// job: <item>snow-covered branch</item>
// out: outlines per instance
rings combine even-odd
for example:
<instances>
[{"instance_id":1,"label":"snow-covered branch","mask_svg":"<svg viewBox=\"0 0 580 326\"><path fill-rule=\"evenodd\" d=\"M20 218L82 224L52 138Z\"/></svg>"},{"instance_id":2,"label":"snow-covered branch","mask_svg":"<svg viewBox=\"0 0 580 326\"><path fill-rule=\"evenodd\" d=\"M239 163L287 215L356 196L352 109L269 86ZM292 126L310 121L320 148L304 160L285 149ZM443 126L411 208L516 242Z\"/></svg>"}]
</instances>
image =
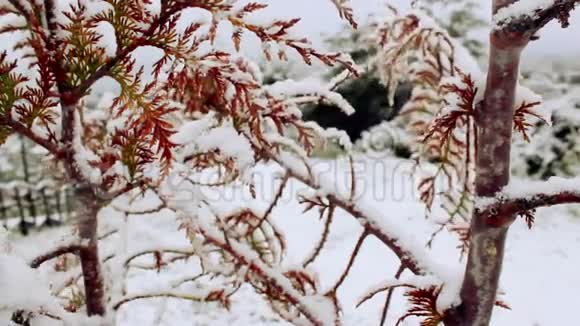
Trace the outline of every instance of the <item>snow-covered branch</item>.
<instances>
[{"instance_id":1,"label":"snow-covered branch","mask_svg":"<svg viewBox=\"0 0 580 326\"><path fill-rule=\"evenodd\" d=\"M14 120L9 117L4 117L0 115L0 125L4 125L8 126L15 132L22 135L37 144L41 146L47 150L52 154L56 156L61 155L61 151L57 145L49 140L42 137L37 134L31 129L19 122Z\"/></svg>"},{"instance_id":2,"label":"snow-covered branch","mask_svg":"<svg viewBox=\"0 0 580 326\"><path fill-rule=\"evenodd\" d=\"M59 247L49 252L43 254L35 258L29 263L32 268L37 268L43 263L52 259L57 258L63 255L68 254L78 254L82 249L83 251L83 246L76 244L71 245Z\"/></svg>"},{"instance_id":3,"label":"snow-covered branch","mask_svg":"<svg viewBox=\"0 0 580 326\"><path fill-rule=\"evenodd\" d=\"M427 288L439 283L440 281L434 278L427 276L421 276L413 275L408 277L402 278L396 278L390 279L385 281L381 284L368 289L358 300L357 306L361 305L372 298L376 295L387 290L399 287L420 288Z\"/></svg>"},{"instance_id":4,"label":"snow-covered branch","mask_svg":"<svg viewBox=\"0 0 580 326\"><path fill-rule=\"evenodd\" d=\"M570 12L580 3L580 0L521 0L515 2L508 6L501 9L495 14L493 18L496 28L509 32L516 32L531 36L537 31L553 20L558 20L563 27L567 27L569 23Z\"/></svg>"},{"instance_id":5,"label":"snow-covered branch","mask_svg":"<svg viewBox=\"0 0 580 326\"><path fill-rule=\"evenodd\" d=\"M446 273L436 262L429 257L424 246L414 240L414 237L406 230L394 223L389 223L389 219L381 212L375 210L370 206L361 201L351 201L350 194L341 194L333 187L331 180L326 180L320 176L316 176L309 172L311 169L307 162L303 162L291 155L283 155L273 158L279 164L286 169L291 176L312 188L322 193L326 194L330 203L346 211L354 217L368 233L373 235L395 253L406 267L415 274L433 274L437 275Z\"/></svg>"},{"instance_id":6,"label":"snow-covered branch","mask_svg":"<svg viewBox=\"0 0 580 326\"><path fill-rule=\"evenodd\" d=\"M494 197L479 198L477 208L482 216L488 216L488 224L500 227L505 227L515 220L515 216L533 212L536 208L546 207L564 204L580 203L580 178L574 178L568 179L557 177L553 177L546 181L530 181L514 180Z\"/></svg>"},{"instance_id":7,"label":"snow-covered branch","mask_svg":"<svg viewBox=\"0 0 580 326\"><path fill-rule=\"evenodd\" d=\"M171 207L182 215L186 216L182 225L191 239L195 239L195 234L201 234L207 242L222 250L232 257L240 265L245 267L249 275L245 276L256 289L264 294L280 314L289 319L293 314L286 305L294 307L299 313L296 320L302 316L314 325L335 325L337 316L337 311L331 299L320 295L313 295L302 293L294 287L289 274L265 263L259 255L247 245L227 236L227 232L211 224L205 218L201 217L194 222L185 211L178 207Z\"/></svg>"},{"instance_id":8,"label":"snow-covered branch","mask_svg":"<svg viewBox=\"0 0 580 326\"><path fill-rule=\"evenodd\" d=\"M331 0L336 7L339 13L340 17L348 21L351 26L355 28L357 28L358 25L355 20L353 15L353 11L350 5L350 0Z\"/></svg>"}]
</instances>

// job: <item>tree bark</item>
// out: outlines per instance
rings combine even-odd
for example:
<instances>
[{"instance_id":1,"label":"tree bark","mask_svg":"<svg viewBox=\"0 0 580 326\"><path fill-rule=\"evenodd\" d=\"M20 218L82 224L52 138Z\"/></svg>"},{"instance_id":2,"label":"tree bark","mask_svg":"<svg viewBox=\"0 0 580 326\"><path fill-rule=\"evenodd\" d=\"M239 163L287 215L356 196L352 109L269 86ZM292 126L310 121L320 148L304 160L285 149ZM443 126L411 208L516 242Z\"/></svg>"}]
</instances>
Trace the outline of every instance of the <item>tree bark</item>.
<instances>
[{"instance_id":1,"label":"tree bark","mask_svg":"<svg viewBox=\"0 0 580 326\"><path fill-rule=\"evenodd\" d=\"M78 205L77 209L79 238L81 239L82 248L79 252L84 283L87 314L90 316L95 315L105 315L104 287L99 257L98 238L97 227L98 229L98 222L97 215L100 209L99 201L93 192L90 186L81 186L75 190L75 195Z\"/></svg>"},{"instance_id":2,"label":"tree bark","mask_svg":"<svg viewBox=\"0 0 580 326\"><path fill-rule=\"evenodd\" d=\"M475 182L476 197L493 197L509 182L510 172L510 156L516 91L521 53L528 41L520 34L492 31L490 38L490 55L486 89L483 102L476 111L475 120L477 128ZM463 303L449 314L446 325L477 326L489 325L496 298L504 254L508 225L497 227L489 223L490 218L498 218L492 214L475 210L472 218L471 227L470 249L465 273L460 295ZM516 1L494 0L493 7L494 12Z\"/></svg>"}]
</instances>

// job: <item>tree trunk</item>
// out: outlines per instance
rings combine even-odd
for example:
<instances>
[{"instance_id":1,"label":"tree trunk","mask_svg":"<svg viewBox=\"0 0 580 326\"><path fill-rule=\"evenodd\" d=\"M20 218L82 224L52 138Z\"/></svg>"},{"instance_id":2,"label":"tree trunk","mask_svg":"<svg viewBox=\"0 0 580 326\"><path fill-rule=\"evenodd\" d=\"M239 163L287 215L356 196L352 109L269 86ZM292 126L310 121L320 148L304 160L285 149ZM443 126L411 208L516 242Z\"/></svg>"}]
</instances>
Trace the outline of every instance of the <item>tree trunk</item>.
<instances>
[{"instance_id":1,"label":"tree trunk","mask_svg":"<svg viewBox=\"0 0 580 326\"><path fill-rule=\"evenodd\" d=\"M98 232L97 234L98 222L97 215L100 209L99 202L97 198L89 186L81 186L75 190L75 196L79 205L77 209L79 235L81 240L82 248L79 253L81 264L85 290L86 307L88 315L105 315L104 292L104 287L99 257L98 246Z\"/></svg>"},{"instance_id":2,"label":"tree trunk","mask_svg":"<svg viewBox=\"0 0 580 326\"><path fill-rule=\"evenodd\" d=\"M476 155L476 196L481 197L492 197L509 182L510 172L510 157L515 99L521 52L528 42L520 36L492 30L490 38L490 59L484 101L477 109L475 119L477 130ZM471 228L470 249L464 278L461 291L462 304L450 313L445 325L478 326L489 325L495 303L504 254L504 249L508 226L496 227L490 225L489 219L498 217L476 211L472 217ZM493 12L516 1L494 0Z\"/></svg>"}]
</instances>

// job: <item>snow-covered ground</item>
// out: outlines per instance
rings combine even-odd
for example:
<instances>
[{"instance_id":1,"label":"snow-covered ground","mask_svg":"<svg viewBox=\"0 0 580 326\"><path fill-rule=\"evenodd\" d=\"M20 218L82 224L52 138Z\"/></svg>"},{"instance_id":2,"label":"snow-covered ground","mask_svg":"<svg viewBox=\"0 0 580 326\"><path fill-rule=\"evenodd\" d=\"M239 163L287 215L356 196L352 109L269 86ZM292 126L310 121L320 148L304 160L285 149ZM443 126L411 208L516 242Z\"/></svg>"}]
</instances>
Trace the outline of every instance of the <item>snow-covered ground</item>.
<instances>
[{"instance_id":1,"label":"snow-covered ground","mask_svg":"<svg viewBox=\"0 0 580 326\"><path fill-rule=\"evenodd\" d=\"M523 221L517 221L510 231L501 289L506 293L500 298L511 306L512 311L496 308L491 325L571 325L578 303L580 259L577 254L580 250L580 218L574 215L572 206L540 210L537 215L537 221L533 229L529 231ZM275 325L284 324L249 286L243 288L233 296L231 309L227 311L214 303L194 303L171 299L150 299L131 302L120 309L116 320L118 326L255 325ZM396 159L383 157L375 159L359 158L356 163L359 192L384 214L384 218L397 223L414 233L416 238L426 242L435 226L424 218L425 212L414 191L414 181L410 175L411 163ZM393 276L398 267L398 261L390 251L373 238L369 238L365 243L352 271L339 292L345 325L377 325L385 295L378 295L357 309L354 305L367 289ZM102 253L104 257L114 252L120 257L147 249L164 247L186 249L189 245L171 213L162 211L154 214L128 216L125 228L105 242ZM306 188L296 181L288 185L280 203L273 212L275 222L283 228L289 246L283 265L290 266L299 264L312 249L315 241L322 231L322 225L316 212L301 213L304 207L297 203L296 196ZM321 288L330 287L342 271L361 231L360 225L344 211L339 211L334 220L328 243L319 259L312 265L319 275ZM176 262L165 268L160 273L133 268L127 275L126 282L118 280L111 286L118 287L126 286L128 295L164 288L198 271L197 262L193 260ZM438 237L432 250L432 255L443 264L457 267L459 260L455 236L444 233ZM262 166L256 172L258 200L269 200L275 192L278 183L270 181L277 169L272 166ZM43 248L68 230L61 229L43 232L35 237L23 238L15 248L31 253ZM327 174L337 183L348 182L349 170L345 160L316 162L317 170ZM404 312L406 302L398 291L387 318L387 325L393 325ZM120 224L126 217L113 208L107 208L100 214L105 233L108 226ZM241 193L216 191L216 199L234 205L250 200ZM138 204L140 208L157 205L154 200L147 198ZM114 272L114 259L107 266L106 273ZM418 321L409 319L404 325L418 325ZM154 261L144 258L135 262L142 264ZM27 290L24 283L21 290Z\"/></svg>"}]
</instances>

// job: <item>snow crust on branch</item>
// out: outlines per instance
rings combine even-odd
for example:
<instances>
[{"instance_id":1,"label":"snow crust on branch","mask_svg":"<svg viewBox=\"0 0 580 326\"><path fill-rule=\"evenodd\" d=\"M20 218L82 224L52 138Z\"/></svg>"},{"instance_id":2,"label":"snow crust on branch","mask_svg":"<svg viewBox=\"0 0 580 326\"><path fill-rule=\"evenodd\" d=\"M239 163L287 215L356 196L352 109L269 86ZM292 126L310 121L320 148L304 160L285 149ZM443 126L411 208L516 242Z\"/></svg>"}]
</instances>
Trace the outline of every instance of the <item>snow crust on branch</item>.
<instances>
[{"instance_id":1,"label":"snow crust on branch","mask_svg":"<svg viewBox=\"0 0 580 326\"><path fill-rule=\"evenodd\" d=\"M538 12L549 8L558 2L563 0L520 0L515 2L508 6L500 9L493 17L493 21L496 29L501 29L502 27L522 18L530 18L534 19L538 18Z\"/></svg>"},{"instance_id":2,"label":"snow crust on branch","mask_svg":"<svg viewBox=\"0 0 580 326\"><path fill-rule=\"evenodd\" d=\"M496 30L500 30L513 23L523 20L537 20L542 18L541 14L546 11L558 6L562 6L571 9L563 9L567 10L573 9L577 4L579 0L521 0L513 3L506 7L502 8L494 15L492 19ZM568 13L567 13L557 19L563 18L562 22L563 26L567 26ZM542 22L537 26L530 26L536 28L541 27L546 22ZM556 18L555 16L551 18ZM559 15L560 13L555 14Z\"/></svg>"},{"instance_id":3,"label":"snow crust on branch","mask_svg":"<svg viewBox=\"0 0 580 326\"><path fill-rule=\"evenodd\" d=\"M196 204L176 203L170 202L169 207L182 217L189 239L195 239L194 234L199 233L210 243L230 254L237 262L245 267L247 272L252 272L245 277L252 283L252 279L257 277L259 282L264 282L276 288L276 292L298 310L302 316L294 316L287 308L279 307L279 313L287 319L299 324L304 324L305 319L315 325L328 326L336 324L337 312L330 298L315 294L310 295L298 291L284 272L279 266L267 264L259 254L248 245L230 237L225 238L228 231L219 226L220 221L225 221L224 217L216 216L216 212L213 208L206 206L200 206ZM272 298L274 307L276 309L276 298ZM218 221L217 226L212 217Z\"/></svg>"},{"instance_id":4,"label":"snow crust on branch","mask_svg":"<svg viewBox=\"0 0 580 326\"><path fill-rule=\"evenodd\" d=\"M76 314L65 311L58 300L54 297L46 275L43 271L31 268L24 258L20 256L18 252L13 251L7 240L7 233L0 227L0 276L0 288L3 292L0 296L0 322L7 322L11 317L14 311L22 310L31 314L30 321L39 325L61 325L68 326L77 325L98 326L102 320L98 317L89 318L80 314Z\"/></svg>"},{"instance_id":5,"label":"snow crust on branch","mask_svg":"<svg viewBox=\"0 0 580 326\"><path fill-rule=\"evenodd\" d=\"M500 208L502 203L518 201L528 202L532 203L542 197L545 202L538 206L547 206L559 203L545 200L545 198L553 198L565 193L577 196L580 201L580 178L552 177L545 181L518 179L513 178L510 183L493 197L478 197L476 201L476 207L481 210L487 209L499 204Z\"/></svg>"},{"instance_id":6,"label":"snow crust on branch","mask_svg":"<svg viewBox=\"0 0 580 326\"><path fill-rule=\"evenodd\" d=\"M273 95L285 98L290 98L302 96L313 96L327 101L331 104L335 105L343 112L348 115L354 114L355 110L349 102L343 98L343 97L340 93L329 90L328 86L325 82L312 78L311 78L300 81L288 80L280 81L266 87L266 91Z\"/></svg>"},{"instance_id":7,"label":"snow crust on branch","mask_svg":"<svg viewBox=\"0 0 580 326\"><path fill-rule=\"evenodd\" d=\"M396 251L403 264L419 275L434 277L446 285L441 296L441 308L445 309L459 303L459 290L461 285L463 270L442 265L431 256L423 243L419 241L413 232L380 211L374 208L372 204L362 198L352 201L350 195L350 189L337 189L335 180L330 179L323 174L314 172L312 167L305 162L288 153L282 152L277 159L278 163L287 169L294 177L315 189L317 194L322 197L329 196L331 201L354 216L364 228L369 227L370 231L382 241L388 241L384 243Z\"/></svg>"}]
</instances>

